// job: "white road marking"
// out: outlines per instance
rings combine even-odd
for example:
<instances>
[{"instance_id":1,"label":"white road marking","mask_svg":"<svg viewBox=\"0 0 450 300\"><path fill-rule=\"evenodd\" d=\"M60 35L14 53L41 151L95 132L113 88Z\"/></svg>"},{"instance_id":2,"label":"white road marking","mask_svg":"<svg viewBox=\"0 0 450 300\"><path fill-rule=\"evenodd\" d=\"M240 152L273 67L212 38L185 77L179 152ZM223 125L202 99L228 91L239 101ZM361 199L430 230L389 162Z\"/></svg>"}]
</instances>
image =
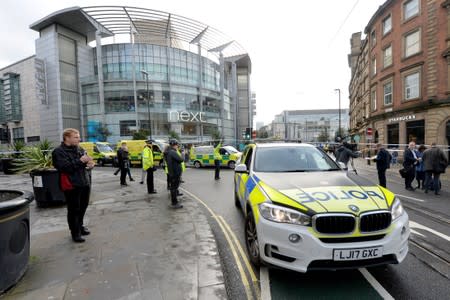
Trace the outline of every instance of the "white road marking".
<instances>
[{"instance_id":1,"label":"white road marking","mask_svg":"<svg viewBox=\"0 0 450 300\"><path fill-rule=\"evenodd\" d=\"M450 236L448 236L435 230L420 224L413 221L409 221L409 226L412 228L422 229L434 234L435 235L440 237L448 241L450 241Z\"/></svg>"},{"instance_id":2,"label":"white road marking","mask_svg":"<svg viewBox=\"0 0 450 300\"><path fill-rule=\"evenodd\" d=\"M378 293L383 299L385 299L394 300L394 299L384 288L367 270L366 268L360 268L358 269L365 278L372 286Z\"/></svg>"},{"instance_id":3,"label":"white road marking","mask_svg":"<svg viewBox=\"0 0 450 300\"><path fill-rule=\"evenodd\" d=\"M272 298L271 299L270 283L268 271L267 267L261 266L260 269L260 280L261 296L261 300L271 300Z\"/></svg>"},{"instance_id":4,"label":"white road marking","mask_svg":"<svg viewBox=\"0 0 450 300\"><path fill-rule=\"evenodd\" d=\"M425 200L420 199L408 196L397 194L396 194L397 196L413 200L419 202L425 202Z\"/></svg>"},{"instance_id":5,"label":"white road marking","mask_svg":"<svg viewBox=\"0 0 450 300\"><path fill-rule=\"evenodd\" d=\"M410 229L410 232L415 234L426 238L427 237L423 234L414 230L415 229Z\"/></svg>"}]
</instances>

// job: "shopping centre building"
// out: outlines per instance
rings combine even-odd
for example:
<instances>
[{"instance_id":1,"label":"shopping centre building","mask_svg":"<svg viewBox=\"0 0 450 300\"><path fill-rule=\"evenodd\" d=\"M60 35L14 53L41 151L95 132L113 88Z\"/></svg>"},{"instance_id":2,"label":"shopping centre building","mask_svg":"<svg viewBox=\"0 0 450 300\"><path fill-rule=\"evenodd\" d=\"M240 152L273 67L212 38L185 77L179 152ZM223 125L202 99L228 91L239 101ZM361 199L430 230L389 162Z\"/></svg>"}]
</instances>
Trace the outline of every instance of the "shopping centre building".
<instances>
[{"instance_id":1,"label":"shopping centre building","mask_svg":"<svg viewBox=\"0 0 450 300\"><path fill-rule=\"evenodd\" d=\"M209 140L218 133L231 141L240 138L240 132L253 125L253 116L250 85L251 61L249 56L240 44L212 27L191 19L165 12L133 7L76 7L60 10L30 25L31 29L40 33L35 48L36 54L6 67L0 67L0 130L3 143L19 140L30 142L46 139L56 142L60 141L63 129L68 127L79 128L83 139L93 141L106 139L110 142L131 138L133 132L142 129L149 130L152 138L166 139L171 132L175 133L185 142L197 142Z\"/></svg>"},{"instance_id":2,"label":"shopping centre building","mask_svg":"<svg viewBox=\"0 0 450 300\"><path fill-rule=\"evenodd\" d=\"M402 147L411 141L429 145L434 141L445 149L450 143L450 1L424 0L388 0L375 12L365 28L366 37L362 40L360 32L352 35L349 62L352 72L350 86L350 126L353 137L360 137L361 142L380 142L391 147Z\"/></svg>"}]
</instances>

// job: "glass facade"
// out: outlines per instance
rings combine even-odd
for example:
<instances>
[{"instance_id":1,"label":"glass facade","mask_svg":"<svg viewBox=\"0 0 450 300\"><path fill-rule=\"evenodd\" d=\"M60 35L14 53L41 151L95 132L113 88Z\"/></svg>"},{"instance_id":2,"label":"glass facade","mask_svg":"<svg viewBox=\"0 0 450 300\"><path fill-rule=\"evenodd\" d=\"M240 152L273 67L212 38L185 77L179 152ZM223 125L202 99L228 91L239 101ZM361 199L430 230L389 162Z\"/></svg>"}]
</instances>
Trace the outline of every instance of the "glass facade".
<instances>
[{"instance_id":1,"label":"glass facade","mask_svg":"<svg viewBox=\"0 0 450 300\"><path fill-rule=\"evenodd\" d=\"M139 128L144 129L150 129L152 137L167 138L170 131L174 131L185 140L195 140L203 133L205 140L214 132L223 128L223 134L230 136L234 135L233 106L226 90L224 92L224 100L222 104L220 89L220 65L206 58L184 50L148 44L112 44L102 46L102 64L104 84L104 108L106 125L112 135L107 139L113 142L121 139L130 138L133 132ZM92 130L86 130L88 140L95 140L95 126L102 121L98 83L98 74L96 49L93 49L94 65L94 76L81 78L82 86L83 111L87 125ZM136 83L136 100L134 95L133 70ZM200 87L200 58L201 62L202 81ZM148 87L146 77L141 70L148 72ZM221 111L223 106L223 116Z\"/></svg>"},{"instance_id":2,"label":"glass facade","mask_svg":"<svg viewBox=\"0 0 450 300\"><path fill-rule=\"evenodd\" d=\"M12 73L6 73L0 81L0 122L2 123L14 121L14 122L21 121L22 119L21 94L20 91L20 75Z\"/></svg>"},{"instance_id":3,"label":"glass facade","mask_svg":"<svg viewBox=\"0 0 450 300\"><path fill-rule=\"evenodd\" d=\"M417 145L424 144L425 138L425 121L423 120L420 120L416 121L406 122L406 133L407 137L406 141L409 143L410 141L414 141Z\"/></svg>"}]
</instances>

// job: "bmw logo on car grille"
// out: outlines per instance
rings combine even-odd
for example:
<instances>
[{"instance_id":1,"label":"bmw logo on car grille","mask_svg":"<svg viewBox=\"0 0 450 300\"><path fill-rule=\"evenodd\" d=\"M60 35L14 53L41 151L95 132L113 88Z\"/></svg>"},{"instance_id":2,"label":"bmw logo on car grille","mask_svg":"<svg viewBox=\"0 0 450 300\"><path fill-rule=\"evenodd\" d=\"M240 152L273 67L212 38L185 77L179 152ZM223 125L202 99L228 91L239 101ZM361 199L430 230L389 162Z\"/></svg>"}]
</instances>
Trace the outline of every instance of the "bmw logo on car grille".
<instances>
[{"instance_id":1,"label":"bmw logo on car grille","mask_svg":"<svg viewBox=\"0 0 450 300\"><path fill-rule=\"evenodd\" d=\"M359 208L357 206L353 205L352 205L347 206L354 212L358 212L359 210Z\"/></svg>"}]
</instances>

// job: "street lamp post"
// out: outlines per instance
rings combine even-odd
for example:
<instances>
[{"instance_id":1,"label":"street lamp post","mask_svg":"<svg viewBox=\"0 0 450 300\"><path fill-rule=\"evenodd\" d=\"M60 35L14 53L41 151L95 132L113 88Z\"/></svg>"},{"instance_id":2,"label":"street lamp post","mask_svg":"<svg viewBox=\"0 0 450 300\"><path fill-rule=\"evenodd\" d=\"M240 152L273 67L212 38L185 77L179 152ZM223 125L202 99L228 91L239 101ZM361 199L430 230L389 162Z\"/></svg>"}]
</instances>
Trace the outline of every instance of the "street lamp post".
<instances>
[{"instance_id":1,"label":"street lamp post","mask_svg":"<svg viewBox=\"0 0 450 300\"><path fill-rule=\"evenodd\" d=\"M147 71L143 70L141 70L141 73L145 75L146 79L146 86L147 102L148 120L148 122L150 138L152 137L151 125L150 112L150 106L149 89L149 75Z\"/></svg>"},{"instance_id":2,"label":"street lamp post","mask_svg":"<svg viewBox=\"0 0 450 300\"><path fill-rule=\"evenodd\" d=\"M338 111L339 115L339 120L338 135L341 139L342 138L341 135L341 91L338 87L338 89L335 89L335 91L338 91L339 101L339 107Z\"/></svg>"}]
</instances>

